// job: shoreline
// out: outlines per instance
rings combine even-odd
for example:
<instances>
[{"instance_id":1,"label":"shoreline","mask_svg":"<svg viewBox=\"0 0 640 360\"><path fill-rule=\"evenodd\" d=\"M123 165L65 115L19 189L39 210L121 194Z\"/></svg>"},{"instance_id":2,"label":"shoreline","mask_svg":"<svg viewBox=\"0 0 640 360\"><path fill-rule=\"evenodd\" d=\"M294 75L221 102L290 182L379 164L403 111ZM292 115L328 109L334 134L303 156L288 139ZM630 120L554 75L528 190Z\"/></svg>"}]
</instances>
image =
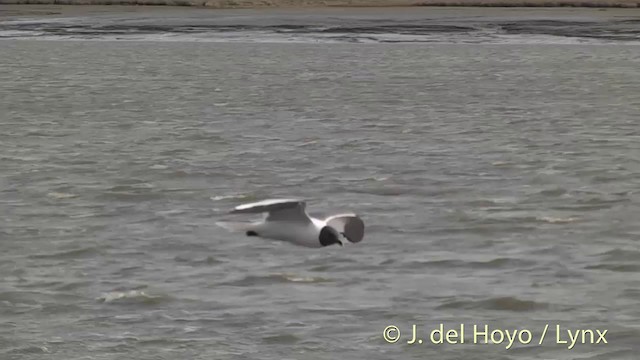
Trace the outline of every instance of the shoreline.
<instances>
[{"instance_id":1,"label":"shoreline","mask_svg":"<svg viewBox=\"0 0 640 360\"><path fill-rule=\"evenodd\" d=\"M640 0L0 0L0 17L2 14L4 5L23 6L28 7L40 5L93 6L172 6L201 7L223 9L279 8L301 8L358 7L486 7L561 8L640 8Z\"/></svg>"}]
</instances>

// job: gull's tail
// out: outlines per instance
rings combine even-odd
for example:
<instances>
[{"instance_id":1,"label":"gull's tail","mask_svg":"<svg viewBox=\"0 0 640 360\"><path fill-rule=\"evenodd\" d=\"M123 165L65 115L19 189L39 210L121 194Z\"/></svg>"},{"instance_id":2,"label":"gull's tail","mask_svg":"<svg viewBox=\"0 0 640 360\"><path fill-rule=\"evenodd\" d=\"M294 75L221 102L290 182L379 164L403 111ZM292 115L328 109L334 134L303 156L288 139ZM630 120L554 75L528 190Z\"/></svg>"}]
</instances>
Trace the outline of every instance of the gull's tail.
<instances>
[{"instance_id":1,"label":"gull's tail","mask_svg":"<svg viewBox=\"0 0 640 360\"><path fill-rule=\"evenodd\" d=\"M244 232L249 231L253 229L255 224L250 222L239 222L223 221L219 221L221 222L216 222L215 224L231 232Z\"/></svg>"}]
</instances>

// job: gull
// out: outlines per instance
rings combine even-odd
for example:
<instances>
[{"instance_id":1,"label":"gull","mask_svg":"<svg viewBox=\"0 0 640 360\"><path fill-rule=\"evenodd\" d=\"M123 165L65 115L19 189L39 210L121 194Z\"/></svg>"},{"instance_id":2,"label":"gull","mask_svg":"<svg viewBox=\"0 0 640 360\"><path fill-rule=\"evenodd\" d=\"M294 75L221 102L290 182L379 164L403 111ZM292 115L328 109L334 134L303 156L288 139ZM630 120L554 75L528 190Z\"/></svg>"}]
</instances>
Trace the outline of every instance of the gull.
<instances>
[{"instance_id":1,"label":"gull","mask_svg":"<svg viewBox=\"0 0 640 360\"><path fill-rule=\"evenodd\" d=\"M233 209L229 214L267 213L262 221L252 222L219 222L215 224L233 232L243 232L248 236L252 236L288 242L297 245L312 248L319 248L337 244L342 246L341 236L352 243L359 243L364 237L364 223L360 217L352 213L347 213L330 216L324 219L319 219L309 216L306 211L306 201L297 199L270 199L262 201L240 205Z\"/></svg>"}]
</instances>

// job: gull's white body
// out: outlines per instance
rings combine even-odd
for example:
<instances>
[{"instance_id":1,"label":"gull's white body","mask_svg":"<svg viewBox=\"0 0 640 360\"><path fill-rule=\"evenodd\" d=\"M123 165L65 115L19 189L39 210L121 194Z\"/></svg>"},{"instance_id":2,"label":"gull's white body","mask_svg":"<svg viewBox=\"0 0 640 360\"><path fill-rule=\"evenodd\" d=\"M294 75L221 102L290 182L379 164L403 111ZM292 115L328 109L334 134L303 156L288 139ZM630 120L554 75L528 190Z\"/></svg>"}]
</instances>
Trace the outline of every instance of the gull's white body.
<instances>
[{"instance_id":1,"label":"gull's white body","mask_svg":"<svg viewBox=\"0 0 640 360\"><path fill-rule=\"evenodd\" d=\"M218 222L217 224L231 231L243 231L250 236L257 236L263 238L283 241L310 248L320 248L328 245L321 240L323 229L327 227L331 228L330 232L344 236L347 240L354 243L361 241L364 234L364 223L356 214L343 214L331 216L323 220L309 216L306 212L306 205L304 201L292 199L272 199L238 206L230 213L267 213L263 221L247 223L227 222Z\"/></svg>"},{"instance_id":2,"label":"gull's white body","mask_svg":"<svg viewBox=\"0 0 640 360\"><path fill-rule=\"evenodd\" d=\"M255 231L260 237L268 239L286 241L298 245L315 248L322 247L318 240L319 234L321 230L326 224L324 221L310 217L311 222L306 223L283 221L266 221L253 223L246 231Z\"/></svg>"}]
</instances>

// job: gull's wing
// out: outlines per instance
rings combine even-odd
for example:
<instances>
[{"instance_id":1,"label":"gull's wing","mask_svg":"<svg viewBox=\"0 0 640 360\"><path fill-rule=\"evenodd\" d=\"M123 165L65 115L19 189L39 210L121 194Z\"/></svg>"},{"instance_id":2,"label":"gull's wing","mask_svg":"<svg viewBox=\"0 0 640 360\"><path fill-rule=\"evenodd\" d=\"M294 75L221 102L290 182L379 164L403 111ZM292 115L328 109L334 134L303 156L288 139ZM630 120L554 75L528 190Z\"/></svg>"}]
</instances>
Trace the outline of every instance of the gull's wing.
<instances>
[{"instance_id":1,"label":"gull's wing","mask_svg":"<svg viewBox=\"0 0 640 360\"><path fill-rule=\"evenodd\" d=\"M364 223L360 217L355 214L350 213L348 214L344 214L334 215L329 217L325 219L326 224L344 235L350 242L355 243L359 242L363 239L364 235Z\"/></svg>"},{"instance_id":2,"label":"gull's wing","mask_svg":"<svg viewBox=\"0 0 640 360\"><path fill-rule=\"evenodd\" d=\"M310 219L306 212L306 205L305 201L297 199L269 199L262 201L240 205L233 209L230 213L268 213L265 221L300 221L309 222Z\"/></svg>"}]
</instances>

